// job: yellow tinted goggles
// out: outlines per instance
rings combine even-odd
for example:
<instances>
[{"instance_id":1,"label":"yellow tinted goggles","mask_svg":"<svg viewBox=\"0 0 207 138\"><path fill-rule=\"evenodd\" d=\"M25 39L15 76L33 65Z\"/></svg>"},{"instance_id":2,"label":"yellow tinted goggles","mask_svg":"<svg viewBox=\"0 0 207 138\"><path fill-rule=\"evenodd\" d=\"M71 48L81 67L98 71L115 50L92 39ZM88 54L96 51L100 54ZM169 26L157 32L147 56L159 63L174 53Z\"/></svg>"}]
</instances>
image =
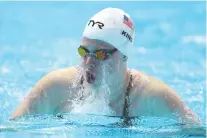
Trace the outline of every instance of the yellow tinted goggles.
<instances>
[{"instance_id":1,"label":"yellow tinted goggles","mask_svg":"<svg viewBox=\"0 0 207 138\"><path fill-rule=\"evenodd\" d=\"M100 60L105 60L109 58L113 53L117 51L117 49L115 48L111 50L103 49L96 50L95 52L90 52L89 50L82 46L81 45L78 49L78 51L79 55L83 57L89 55L87 54L91 53L95 54L96 58Z\"/></svg>"}]
</instances>

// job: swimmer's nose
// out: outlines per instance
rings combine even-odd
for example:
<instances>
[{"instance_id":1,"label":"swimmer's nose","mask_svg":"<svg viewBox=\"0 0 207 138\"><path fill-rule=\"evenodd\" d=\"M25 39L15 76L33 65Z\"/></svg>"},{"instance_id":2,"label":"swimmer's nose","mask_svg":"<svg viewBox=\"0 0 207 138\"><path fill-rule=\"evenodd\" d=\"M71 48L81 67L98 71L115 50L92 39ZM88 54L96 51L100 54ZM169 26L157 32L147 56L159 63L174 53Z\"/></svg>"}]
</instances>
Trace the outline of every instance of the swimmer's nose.
<instances>
[{"instance_id":1,"label":"swimmer's nose","mask_svg":"<svg viewBox=\"0 0 207 138\"><path fill-rule=\"evenodd\" d=\"M96 64L95 63L95 58L90 56L88 56L87 58L86 56L85 64L90 65Z\"/></svg>"}]
</instances>

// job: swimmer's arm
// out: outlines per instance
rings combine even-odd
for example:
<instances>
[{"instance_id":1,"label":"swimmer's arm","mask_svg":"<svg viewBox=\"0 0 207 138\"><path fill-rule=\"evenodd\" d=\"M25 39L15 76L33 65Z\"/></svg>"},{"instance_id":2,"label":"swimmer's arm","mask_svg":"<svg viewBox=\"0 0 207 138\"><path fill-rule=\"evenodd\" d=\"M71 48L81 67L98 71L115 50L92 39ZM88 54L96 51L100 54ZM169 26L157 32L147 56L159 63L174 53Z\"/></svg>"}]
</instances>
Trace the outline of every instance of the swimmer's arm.
<instances>
[{"instance_id":1,"label":"swimmer's arm","mask_svg":"<svg viewBox=\"0 0 207 138\"><path fill-rule=\"evenodd\" d=\"M176 116L175 116L178 122L182 123L182 125L180 125L180 131L176 132L181 135L183 134L185 135L198 136L202 136L202 137L206 135L206 132L205 127L203 127L201 122L198 116L186 105L182 102L181 98L177 95L175 91L174 91L170 88L166 88L168 89L162 89L165 90L163 95L160 97L164 100L163 103L166 103L167 107L170 108L172 114L176 113Z\"/></svg>"},{"instance_id":2,"label":"swimmer's arm","mask_svg":"<svg viewBox=\"0 0 207 138\"><path fill-rule=\"evenodd\" d=\"M30 114L37 114L41 113L46 114L52 114L57 106L59 98L57 94L58 88L56 85L54 75L51 73L49 73L40 80L32 89L28 95L23 101L17 108L12 115L10 119Z\"/></svg>"},{"instance_id":3,"label":"swimmer's arm","mask_svg":"<svg viewBox=\"0 0 207 138\"><path fill-rule=\"evenodd\" d=\"M176 115L176 118L178 121L187 125L194 126L200 126L201 124L201 123L198 116L186 105L185 105L181 99L176 93L176 92L169 87L165 87L161 88L161 93L159 95L159 100L163 100L163 103L166 104L167 108L169 108L172 114Z\"/></svg>"}]
</instances>

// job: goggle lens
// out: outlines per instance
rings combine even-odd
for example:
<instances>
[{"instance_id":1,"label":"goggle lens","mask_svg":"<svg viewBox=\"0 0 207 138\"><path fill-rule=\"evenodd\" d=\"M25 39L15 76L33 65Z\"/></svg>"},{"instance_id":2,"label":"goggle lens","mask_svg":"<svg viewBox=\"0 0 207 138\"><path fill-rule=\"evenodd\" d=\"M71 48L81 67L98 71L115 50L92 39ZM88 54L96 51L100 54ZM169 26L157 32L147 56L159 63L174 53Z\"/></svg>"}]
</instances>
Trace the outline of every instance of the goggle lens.
<instances>
[{"instance_id":1,"label":"goggle lens","mask_svg":"<svg viewBox=\"0 0 207 138\"><path fill-rule=\"evenodd\" d=\"M106 58L106 54L102 51L98 51L97 50L96 55L99 60L104 60Z\"/></svg>"},{"instance_id":2,"label":"goggle lens","mask_svg":"<svg viewBox=\"0 0 207 138\"><path fill-rule=\"evenodd\" d=\"M86 52L87 54L86 50L81 47L79 47L78 50L79 55L82 56L86 56Z\"/></svg>"}]
</instances>

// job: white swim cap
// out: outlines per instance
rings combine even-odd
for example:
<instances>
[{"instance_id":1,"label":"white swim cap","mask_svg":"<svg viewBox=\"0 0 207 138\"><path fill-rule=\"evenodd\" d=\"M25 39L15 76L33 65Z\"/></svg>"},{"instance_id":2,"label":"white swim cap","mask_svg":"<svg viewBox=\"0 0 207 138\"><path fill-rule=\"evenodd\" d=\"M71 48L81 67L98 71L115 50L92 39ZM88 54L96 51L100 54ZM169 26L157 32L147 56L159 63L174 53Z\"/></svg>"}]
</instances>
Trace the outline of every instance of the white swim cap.
<instances>
[{"instance_id":1,"label":"white swim cap","mask_svg":"<svg viewBox=\"0 0 207 138\"><path fill-rule=\"evenodd\" d=\"M83 36L88 38L91 39L96 39L104 41L112 45L116 48L123 54L127 56L127 48L130 48L130 46L133 46L134 38L134 28L133 21L131 20L129 15L122 10L117 8L106 8L95 14L88 22L84 30L83 35Z\"/></svg>"}]
</instances>

